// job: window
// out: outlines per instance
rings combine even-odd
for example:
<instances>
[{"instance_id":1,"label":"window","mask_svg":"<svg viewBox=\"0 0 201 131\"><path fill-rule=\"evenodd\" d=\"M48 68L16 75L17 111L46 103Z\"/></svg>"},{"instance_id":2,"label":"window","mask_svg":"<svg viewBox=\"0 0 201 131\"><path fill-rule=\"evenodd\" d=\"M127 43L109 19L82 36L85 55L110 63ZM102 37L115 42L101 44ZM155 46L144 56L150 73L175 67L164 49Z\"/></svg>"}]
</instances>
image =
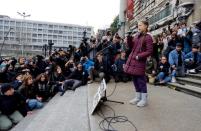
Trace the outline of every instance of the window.
<instances>
[{"instance_id":1,"label":"window","mask_svg":"<svg viewBox=\"0 0 201 131\"><path fill-rule=\"evenodd\" d=\"M22 22L22 26L27 26L27 23L26 22Z\"/></svg>"},{"instance_id":2,"label":"window","mask_svg":"<svg viewBox=\"0 0 201 131\"><path fill-rule=\"evenodd\" d=\"M53 33L53 30L48 30L48 33Z\"/></svg>"},{"instance_id":3,"label":"window","mask_svg":"<svg viewBox=\"0 0 201 131\"><path fill-rule=\"evenodd\" d=\"M10 40L13 41L15 40L14 37L10 37Z\"/></svg>"},{"instance_id":4,"label":"window","mask_svg":"<svg viewBox=\"0 0 201 131\"><path fill-rule=\"evenodd\" d=\"M21 26L21 22L16 22L16 26L19 27Z\"/></svg>"},{"instance_id":5,"label":"window","mask_svg":"<svg viewBox=\"0 0 201 131\"><path fill-rule=\"evenodd\" d=\"M37 34L31 34L33 35L31 36L36 38L37 36Z\"/></svg>"},{"instance_id":6,"label":"window","mask_svg":"<svg viewBox=\"0 0 201 131\"><path fill-rule=\"evenodd\" d=\"M58 32L58 30L54 30L54 33L57 34Z\"/></svg>"},{"instance_id":7,"label":"window","mask_svg":"<svg viewBox=\"0 0 201 131\"><path fill-rule=\"evenodd\" d=\"M59 34L63 34L63 31L59 31Z\"/></svg>"},{"instance_id":8,"label":"window","mask_svg":"<svg viewBox=\"0 0 201 131\"><path fill-rule=\"evenodd\" d=\"M56 39L57 39L57 35L54 35L53 38Z\"/></svg>"},{"instance_id":9,"label":"window","mask_svg":"<svg viewBox=\"0 0 201 131\"><path fill-rule=\"evenodd\" d=\"M53 27L53 25L49 25L49 28L52 29Z\"/></svg>"},{"instance_id":10,"label":"window","mask_svg":"<svg viewBox=\"0 0 201 131\"><path fill-rule=\"evenodd\" d=\"M0 24L3 24L3 20L0 20Z\"/></svg>"},{"instance_id":11,"label":"window","mask_svg":"<svg viewBox=\"0 0 201 131\"><path fill-rule=\"evenodd\" d=\"M32 28L27 28L28 33L29 32L32 32Z\"/></svg>"},{"instance_id":12,"label":"window","mask_svg":"<svg viewBox=\"0 0 201 131\"><path fill-rule=\"evenodd\" d=\"M10 36L15 36L15 33L14 32L10 32Z\"/></svg>"},{"instance_id":13,"label":"window","mask_svg":"<svg viewBox=\"0 0 201 131\"><path fill-rule=\"evenodd\" d=\"M28 28L29 27L32 27L33 25L33 23L27 23Z\"/></svg>"},{"instance_id":14,"label":"window","mask_svg":"<svg viewBox=\"0 0 201 131\"><path fill-rule=\"evenodd\" d=\"M43 39L43 43L47 43L47 39Z\"/></svg>"},{"instance_id":15,"label":"window","mask_svg":"<svg viewBox=\"0 0 201 131\"><path fill-rule=\"evenodd\" d=\"M35 43L37 42L37 39L32 39L32 42Z\"/></svg>"},{"instance_id":16,"label":"window","mask_svg":"<svg viewBox=\"0 0 201 131\"><path fill-rule=\"evenodd\" d=\"M33 25L34 28L37 28L38 25L35 23Z\"/></svg>"},{"instance_id":17,"label":"window","mask_svg":"<svg viewBox=\"0 0 201 131\"><path fill-rule=\"evenodd\" d=\"M57 43L57 40L53 40L53 43Z\"/></svg>"},{"instance_id":18,"label":"window","mask_svg":"<svg viewBox=\"0 0 201 131\"><path fill-rule=\"evenodd\" d=\"M58 29L58 25L54 25L54 29Z\"/></svg>"},{"instance_id":19,"label":"window","mask_svg":"<svg viewBox=\"0 0 201 131\"><path fill-rule=\"evenodd\" d=\"M42 39L38 39L38 42L41 43L42 41Z\"/></svg>"},{"instance_id":20,"label":"window","mask_svg":"<svg viewBox=\"0 0 201 131\"><path fill-rule=\"evenodd\" d=\"M87 32L88 30L90 33L91 29L92 28L87 28Z\"/></svg>"},{"instance_id":21,"label":"window","mask_svg":"<svg viewBox=\"0 0 201 131\"><path fill-rule=\"evenodd\" d=\"M3 30L3 26L0 26L0 30Z\"/></svg>"},{"instance_id":22,"label":"window","mask_svg":"<svg viewBox=\"0 0 201 131\"><path fill-rule=\"evenodd\" d=\"M63 26L59 26L59 28L61 31L64 27Z\"/></svg>"},{"instance_id":23,"label":"window","mask_svg":"<svg viewBox=\"0 0 201 131\"><path fill-rule=\"evenodd\" d=\"M37 33L38 29L37 31L37 28L33 28L33 32L36 33Z\"/></svg>"},{"instance_id":24,"label":"window","mask_svg":"<svg viewBox=\"0 0 201 131\"><path fill-rule=\"evenodd\" d=\"M38 34L38 38L42 38L42 34Z\"/></svg>"},{"instance_id":25,"label":"window","mask_svg":"<svg viewBox=\"0 0 201 131\"><path fill-rule=\"evenodd\" d=\"M15 25L15 21L10 21L10 25L14 26Z\"/></svg>"},{"instance_id":26,"label":"window","mask_svg":"<svg viewBox=\"0 0 201 131\"><path fill-rule=\"evenodd\" d=\"M43 25L42 24L38 24L38 28L43 28Z\"/></svg>"},{"instance_id":27,"label":"window","mask_svg":"<svg viewBox=\"0 0 201 131\"><path fill-rule=\"evenodd\" d=\"M53 39L53 36L52 35L48 35L48 39Z\"/></svg>"},{"instance_id":28,"label":"window","mask_svg":"<svg viewBox=\"0 0 201 131\"><path fill-rule=\"evenodd\" d=\"M5 25L9 25L9 21L5 20L7 21L4 21L4 23Z\"/></svg>"},{"instance_id":29,"label":"window","mask_svg":"<svg viewBox=\"0 0 201 131\"><path fill-rule=\"evenodd\" d=\"M43 30L42 29L38 29L38 32L41 33L42 33Z\"/></svg>"},{"instance_id":30,"label":"window","mask_svg":"<svg viewBox=\"0 0 201 131\"><path fill-rule=\"evenodd\" d=\"M43 34L43 38L45 38L46 40L47 36L46 34L45 34Z\"/></svg>"},{"instance_id":31,"label":"window","mask_svg":"<svg viewBox=\"0 0 201 131\"><path fill-rule=\"evenodd\" d=\"M62 40L62 36L59 36L58 39L61 40Z\"/></svg>"},{"instance_id":32,"label":"window","mask_svg":"<svg viewBox=\"0 0 201 131\"><path fill-rule=\"evenodd\" d=\"M8 26L4 26L4 30L6 31L10 29L9 28Z\"/></svg>"},{"instance_id":33,"label":"window","mask_svg":"<svg viewBox=\"0 0 201 131\"><path fill-rule=\"evenodd\" d=\"M63 39L66 40L67 40L67 36L63 36Z\"/></svg>"},{"instance_id":34,"label":"window","mask_svg":"<svg viewBox=\"0 0 201 131\"><path fill-rule=\"evenodd\" d=\"M47 29L43 29L43 33L47 33L49 31Z\"/></svg>"},{"instance_id":35,"label":"window","mask_svg":"<svg viewBox=\"0 0 201 131\"><path fill-rule=\"evenodd\" d=\"M71 40L72 38L72 36L68 36L68 39Z\"/></svg>"}]
</instances>

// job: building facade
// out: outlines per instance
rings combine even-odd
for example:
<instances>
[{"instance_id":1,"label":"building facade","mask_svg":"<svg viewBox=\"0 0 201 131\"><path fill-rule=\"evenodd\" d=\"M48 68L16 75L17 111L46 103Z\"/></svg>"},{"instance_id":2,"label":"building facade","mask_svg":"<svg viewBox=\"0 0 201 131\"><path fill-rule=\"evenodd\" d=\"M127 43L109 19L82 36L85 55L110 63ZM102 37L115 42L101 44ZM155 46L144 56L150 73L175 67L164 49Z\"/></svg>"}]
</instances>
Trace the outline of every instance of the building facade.
<instances>
[{"instance_id":1,"label":"building facade","mask_svg":"<svg viewBox=\"0 0 201 131\"><path fill-rule=\"evenodd\" d=\"M145 20L149 21L150 27L150 31L154 34L156 34L161 33L162 29L167 27L169 25L173 25L174 23L185 22L189 25L193 24L194 22L199 21L201 20L201 1L199 0L133 0L133 18L134 19L127 21L129 28L129 29L137 31L137 22L141 20Z\"/></svg>"},{"instance_id":2,"label":"building facade","mask_svg":"<svg viewBox=\"0 0 201 131\"><path fill-rule=\"evenodd\" d=\"M93 28L90 26L83 26L70 24L66 24L49 22L36 21L20 19L14 19L7 16L0 16L0 44L1 54L8 55L16 55L14 56L23 55L29 55L40 54L42 53L42 49L46 43L46 45L48 45L48 41L52 41L54 43L53 48L66 48L70 45L72 45L78 47L80 44L83 37L83 32L86 31L86 37L90 38L93 32Z\"/></svg>"}]
</instances>

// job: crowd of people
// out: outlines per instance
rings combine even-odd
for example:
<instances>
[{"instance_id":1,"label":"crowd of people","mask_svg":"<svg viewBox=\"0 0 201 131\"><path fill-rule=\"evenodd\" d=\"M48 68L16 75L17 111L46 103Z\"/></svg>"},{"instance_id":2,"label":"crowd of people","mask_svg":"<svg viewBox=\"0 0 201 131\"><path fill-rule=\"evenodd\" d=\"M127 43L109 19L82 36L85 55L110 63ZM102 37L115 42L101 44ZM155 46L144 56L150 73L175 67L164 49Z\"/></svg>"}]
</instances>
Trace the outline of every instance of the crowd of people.
<instances>
[{"instance_id":1,"label":"crowd of people","mask_svg":"<svg viewBox=\"0 0 201 131\"><path fill-rule=\"evenodd\" d=\"M45 58L41 54L33 57L5 58L0 59L0 130L7 130L20 121L28 114L31 114L34 109L39 109L43 107L44 103L49 101L54 95L58 93L62 96L66 90L75 90L80 86L93 83L96 80L101 80L104 78L108 83L113 77L116 82L126 82L132 80L131 76L124 72L124 66L126 63L129 55L132 51L128 44L133 41L134 34L128 33L127 37L123 40L117 33L113 35L109 30L100 42L94 37L91 37L89 44L85 38L77 49L71 45L66 51L61 49L53 51L49 57ZM161 34L153 37L153 52L152 56L148 57L146 63L146 71L147 81L153 84L164 84L168 82L176 82L175 76L185 76L186 73L197 73L201 68L201 55L200 51L201 41L201 30L197 25L189 29L184 22L180 24L176 24L172 29L164 29Z\"/></svg>"},{"instance_id":2,"label":"crowd of people","mask_svg":"<svg viewBox=\"0 0 201 131\"><path fill-rule=\"evenodd\" d=\"M147 72L148 79L150 83L161 84L165 84L168 82L176 82L175 76L185 76L185 74L191 73L195 74L199 72L200 69L201 71L201 55L200 51L201 43L201 28L198 23L190 27L187 27L186 23L178 23L180 24L175 24L173 28L164 29L162 33L158 35L153 37L153 55L147 59L146 74Z\"/></svg>"}]
</instances>

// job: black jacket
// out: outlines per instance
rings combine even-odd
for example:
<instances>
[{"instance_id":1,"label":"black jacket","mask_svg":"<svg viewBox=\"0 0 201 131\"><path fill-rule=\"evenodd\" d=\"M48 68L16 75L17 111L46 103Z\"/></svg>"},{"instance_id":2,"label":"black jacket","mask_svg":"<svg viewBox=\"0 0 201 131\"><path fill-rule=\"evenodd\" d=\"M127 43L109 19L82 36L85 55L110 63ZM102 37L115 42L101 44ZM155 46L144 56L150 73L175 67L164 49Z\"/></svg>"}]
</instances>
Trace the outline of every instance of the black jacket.
<instances>
[{"instance_id":1,"label":"black jacket","mask_svg":"<svg viewBox=\"0 0 201 131\"><path fill-rule=\"evenodd\" d=\"M7 115L11 115L14 111L18 110L19 111L25 116L27 111L26 102L26 101L19 93L15 92L14 93L12 96L1 95L0 98L0 109L2 113L3 114Z\"/></svg>"}]
</instances>

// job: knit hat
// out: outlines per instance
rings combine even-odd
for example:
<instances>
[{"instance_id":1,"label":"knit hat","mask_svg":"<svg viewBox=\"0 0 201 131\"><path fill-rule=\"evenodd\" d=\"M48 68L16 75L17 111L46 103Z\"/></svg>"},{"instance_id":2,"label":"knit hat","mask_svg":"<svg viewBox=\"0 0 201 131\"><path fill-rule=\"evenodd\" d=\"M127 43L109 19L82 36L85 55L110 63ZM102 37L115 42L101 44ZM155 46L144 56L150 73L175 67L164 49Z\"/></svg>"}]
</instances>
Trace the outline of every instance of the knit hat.
<instances>
[{"instance_id":1,"label":"knit hat","mask_svg":"<svg viewBox=\"0 0 201 131\"><path fill-rule=\"evenodd\" d=\"M8 83L3 83L5 84L2 84L0 89L1 89L2 94L3 94L12 88L12 85Z\"/></svg>"}]
</instances>

